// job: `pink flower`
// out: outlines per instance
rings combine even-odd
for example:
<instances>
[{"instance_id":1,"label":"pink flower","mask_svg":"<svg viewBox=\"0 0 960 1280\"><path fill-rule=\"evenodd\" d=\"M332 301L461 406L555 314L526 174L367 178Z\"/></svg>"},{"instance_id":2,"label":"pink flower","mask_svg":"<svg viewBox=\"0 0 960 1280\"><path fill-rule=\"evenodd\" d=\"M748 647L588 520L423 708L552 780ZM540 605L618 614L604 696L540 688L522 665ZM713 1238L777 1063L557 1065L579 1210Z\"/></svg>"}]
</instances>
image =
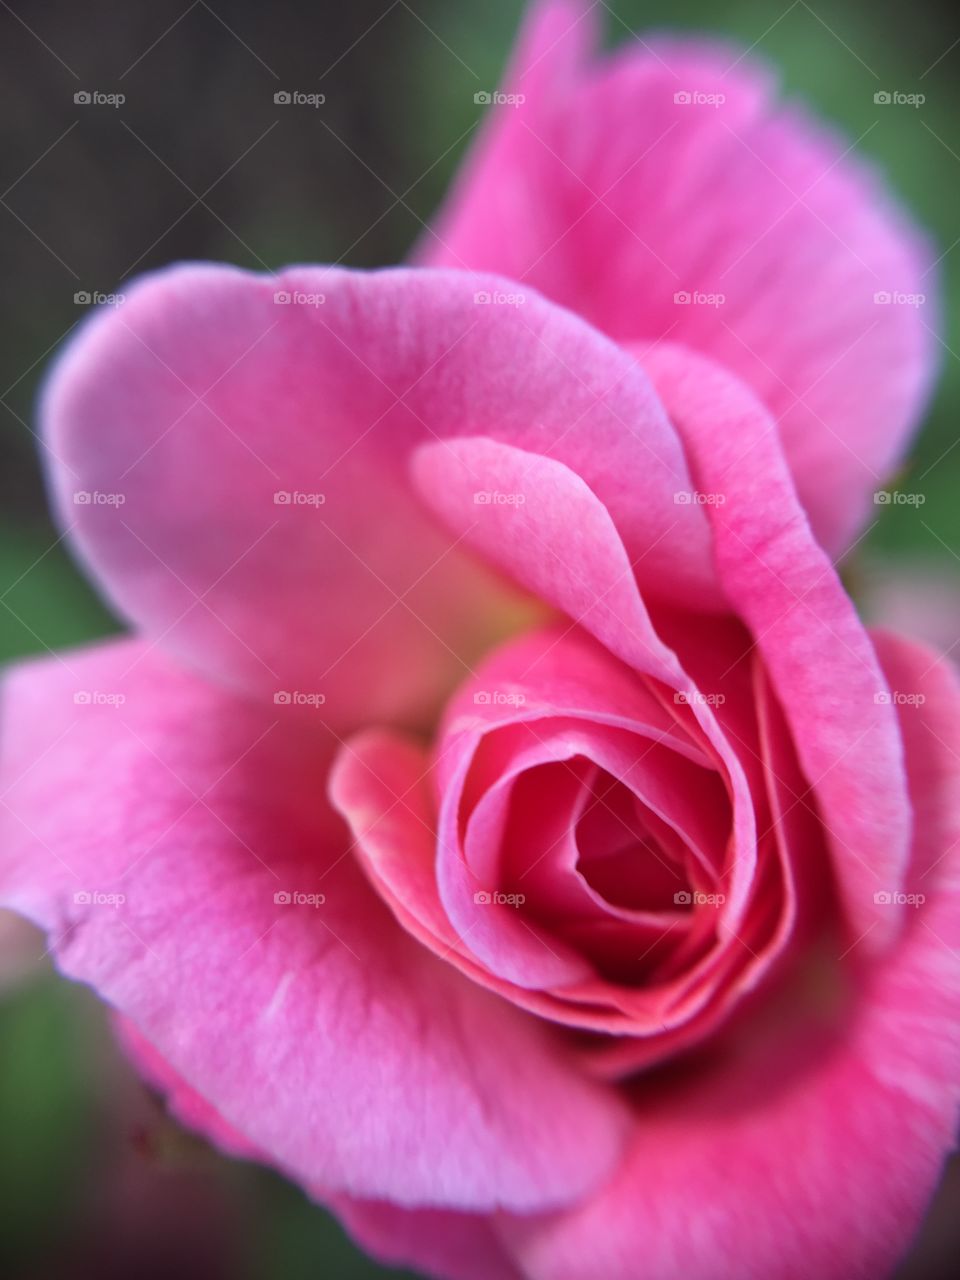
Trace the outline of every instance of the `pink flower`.
<instances>
[{"instance_id":1,"label":"pink flower","mask_svg":"<svg viewBox=\"0 0 960 1280\"><path fill-rule=\"evenodd\" d=\"M132 630L132 637L16 667L7 677L3 710L2 902L47 929L62 971L93 986L117 1012L127 1046L181 1117L227 1150L270 1161L336 1210L370 1251L454 1280L715 1277L868 1277L892 1266L918 1224L954 1135L960 1074L958 685L946 664L914 643L864 630L796 495L810 474L778 431L766 391L709 340L626 349L581 318L504 276L411 268L373 273L301 267L267 279L223 267L181 267L150 278L87 327L60 362L42 406L55 504L83 560ZM866 332L848 382L832 381L825 356L838 333L797 327L754 279L751 297L783 314L779 367L821 374L823 418L856 449L863 421L849 397L867 376L891 375L882 462L898 447L925 371L912 327L885 329L886 354ZM860 255L914 253L847 180L841 188ZM843 503L865 492L854 471L817 508L835 531L854 529ZM833 267L818 251L802 274L824 296ZM777 124L785 155L807 135ZM663 338L653 325L617 338Z\"/></svg>"}]
</instances>

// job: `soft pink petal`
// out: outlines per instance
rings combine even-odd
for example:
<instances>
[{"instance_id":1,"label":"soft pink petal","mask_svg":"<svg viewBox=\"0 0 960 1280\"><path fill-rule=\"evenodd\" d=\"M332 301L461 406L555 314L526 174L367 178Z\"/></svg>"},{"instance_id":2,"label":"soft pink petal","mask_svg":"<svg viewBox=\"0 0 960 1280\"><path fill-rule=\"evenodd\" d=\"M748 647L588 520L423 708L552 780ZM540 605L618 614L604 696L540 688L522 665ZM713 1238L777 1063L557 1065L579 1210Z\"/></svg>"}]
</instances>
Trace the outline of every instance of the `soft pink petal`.
<instances>
[{"instance_id":1,"label":"soft pink petal","mask_svg":"<svg viewBox=\"0 0 960 1280\"><path fill-rule=\"evenodd\" d=\"M709 599L712 580L706 523L699 510L673 508L673 491L690 486L682 451L646 378L613 343L533 293L517 306L475 300L503 293L504 281L452 272L397 270L363 274L334 268L294 268L272 278L214 266L189 266L150 276L131 289L127 302L87 324L57 366L45 396L43 414L58 511L91 571L126 619L210 677L270 698L285 694L310 715L352 724L414 715L421 723L468 664L517 622L505 613L506 595L432 523L411 491L405 461L416 444L473 432L537 447L577 466L603 496L630 548L644 552L644 580L668 595L692 590Z\"/></svg>"},{"instance_id":2,"label":"soft pink petal","mask_svg":"<svg viewBox=\"0 0 960 1280\"><path fill-rule=\"evenodd\" d=\"M377 891L399 921L414 937L469 977L534 1012L562 1021L563 1005L548 993L520 988L484 967L457 933L439 896L436 874L436 842L435 815L429 788L430 763L426 750L398 734L370 731L353 738L337 759L331 774L331 799L348 822L355 837L357 857Z\"/></svg>"},{"instance_id":3,"label":"soft pink petal","mask_svg":"<svg viewBox=\"0 0 960 1280\"><path fill-rule=\"evenodd\" d=\"M165 1096L167 1107L176 1120L186 1128L202 1135L220 1150L236 1158L266 1161L268 1157L222 1117L212 1105L172 1070L169 1063L139 1031L130 1019L115 1013L112 1020L114 1032L121 1047L142 1078L151 1088Z\"/></svg>"},{"instance_id":4,"label":"soft pink petal","mask_svg":"<svg viewBox=\"0 0 960 1280\"><path fill-rule=\"evenodd\" d=\"M386 1263L411 1265L442 1280L518 1280L519 1274L510 1262L486 1215L436 1209L407 1209L386 1201L368 1201L311 1188L310 1195L336 1214L365 1251ZM140 1035L129 1021L118 1016L113 1021L119 1041L146 1082L166 1096L168 1105L175 1118L188 1129L201 1134L234 1157L262 1160L266 1157L223 1120L213 1107L171 1070L169 1063Z\"/></svg>"},{"instance_id":5,"label":"soft pink petal","mask_svg":"<svg viewBox=\"0 0 960 1280\"><path fill-rule=\"evenodd\" d=\"M350 857L348 835L323 798L329 751L315 734L185 675L137 642L121 642L14 669L3 688L2 902L45 927L62 971L91 985L232 1128L299 1182L367 1197L465 1208L554 1204L576 1197L607 1173L620 1148L620 1110L612 1093L583 1079L550 1031L464 979L399 930ZM276 895L324 895L286 903Z\"/></svg>"},{"instance_id":6,"label":"soft pink petal","mask_svg":"<svg viewBox=\"0 0 960 1280\"><path fill-rule=\"evenodd\" d=\"M593 57L595 7L575 0L550 0L535 4L503 87L526 101L483 108L491 115L419 257L425 263L499 271L580 313L620 342L650 343L668 337L720 360L757 390L780 425L785 451L817 534L831 551L842 550L867 517L871 496L897 464L924 405L936 359L933 253L850 145L801 110L778 103L774 78L744 50L695 39L628 37L614 56ZM676 94L705 94L707 102L676 102ZM697 294L722 297L723 302L675 300Z\"/></svg>"},{"instance_id":7,"label":"soft pink petal","mask_svg":"<svg viewBox=\"0 0 960 1280\"><path fill-rule=\"evenodd\" d=\"M711 501L705 507L713 529L716 560L725 592L752 632L791 729L801 765L816 796L855 933L870 932L870 945L884 943L896 929L896 912L878 910L872 898L876 890L899 885L908 854L910 812L895 717L884 678L867 635L826 554L815 541L799 503L771 418L751 393L726 371L691 352L663 344L648 358L648 368L687 448L698 491Z\"/></svg>"},{"instance_id":8,"label":"soft pink petal","mask_svg":"<svg viewBox=\"0 0 960 1280\"><path fill-rule=\"evenodd\" d=\"M602 1193L579 1209L546 1218L513 1219L501 1228L525 1275L534 1280L577 1280L599 1274L610 1280L671 1280L680 1275L696 1280L807 1280L870 1280L889 1273L908 1246L934 1191L946 1155L955 1144L960 1088L960 694L955 676L933 654L895 638L880 636L877 643L892 686L924 695L926 702L899 708L917 823L907 892L926 895L924 904L908 908L903 935L893 951L876 964L863 948L825 955L825 971L784 999L757 1036L684 1083L640 1086L637 1091L638 1125L633 1155Z\"/></svg>"},{"instance_id":9,"label":"soft pink petal","mask_svg":"<svg viewBox=\"0 0 960 1280\"><path fill-rule=\"evenodd\" d=\"M326 1197L327 1206L338 1215L357 1243L378 1260L388 1265L415 1267L420 1274L442 1280L524 1280L497 1236L492 1220L481 1215L445 1210L409 1210L390 1203L353 1200L342 1197Z\"/></svg>"}]
</instances>

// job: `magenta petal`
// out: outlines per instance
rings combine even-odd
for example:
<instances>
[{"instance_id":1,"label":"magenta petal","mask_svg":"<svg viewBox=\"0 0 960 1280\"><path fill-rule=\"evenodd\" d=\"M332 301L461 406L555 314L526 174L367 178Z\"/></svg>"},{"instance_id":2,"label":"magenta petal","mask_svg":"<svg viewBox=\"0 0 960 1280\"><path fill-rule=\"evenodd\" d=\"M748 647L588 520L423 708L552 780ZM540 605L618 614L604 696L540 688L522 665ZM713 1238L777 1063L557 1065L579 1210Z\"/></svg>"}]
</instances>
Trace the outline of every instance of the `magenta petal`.
<instances>
[{"instance_id":1,"label":"magenta petal","mask_svg":"<svg viewBox=\"0 0 960 1280\"><path fill-rule=\"evenodd\" d=\"M57 963L68 976L87 983L130 1022L187 1088L206 1100L223 1124L300 1183L359 1196L462 1208L541 1207L577 1198L608 1173L620 1150L623 1117L614 1092L586 1081L548 1030L438 961L397 926L350 856L348 834L323 797L323 777L329 754L316 735L184 674L137 642L118 642L13 669L3 687L0 901L46 928ZM213 1140L224 1140L223 1129L210 1125Z\"/></svg>"},{"instance_id":2,"label":"magenta petal","mask_svg":"<svg viewBox=\"0 0 960 1280\"><path fill-rule=\"evenodd\" d=\"M926 400L937 356L934 253L849 144L800 109L777 102L775 79L744 50L710 41L652 36L626 41L613 56L593 56L596 5L550 0L535 4L503 87L524 100L484 108L490 116L419 256L426 264L498 271L576 311L619 342L647 345L669 337L721 362L756 390L779 423L788 462L818 537L833 553L844 550L870 510L870 496L895 469Z\"/></svg>"}]
</instances>

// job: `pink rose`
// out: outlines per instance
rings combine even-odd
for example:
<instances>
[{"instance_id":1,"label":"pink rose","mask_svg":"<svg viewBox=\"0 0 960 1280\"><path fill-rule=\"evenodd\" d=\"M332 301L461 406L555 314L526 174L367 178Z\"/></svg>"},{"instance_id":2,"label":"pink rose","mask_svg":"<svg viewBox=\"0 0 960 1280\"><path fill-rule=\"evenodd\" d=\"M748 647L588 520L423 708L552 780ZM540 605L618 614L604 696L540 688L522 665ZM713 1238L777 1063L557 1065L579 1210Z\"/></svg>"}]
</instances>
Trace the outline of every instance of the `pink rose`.
<instances>
[{"instance_id":1,"label":"pink rose","mask_svg":"<svg viewBox=\"0 0 960 1280\"><path fill-rule=\"evenodd\" d=\"M778 118L740 67L724 81L764 166L817 185L827 207L796 219L764 190L746 205L785 254L797 254L796 293L733 263L724 238L707 234L695 257L729 271L744 305L669 331L657 289L637 286L637 331L619 329L628 296L601 298L601 278L572 256L541 287L579 278L578 316L510 276L416 267L368 274L309 266L266 278L223 267L180 267L145 280L72 342L42 406L54 500L79 554L132 630L131 637L14 668L3 701L1 901L46 928L63 972L94 987L117 1012L126 1045L181 1118L229 1151L270 1161L334 1209L371 1252L453 1280L870 1277L893 1266L920 1220L955 1134L959 1072L960 689L946 663L914 643L864 629L809 521L834 548L850 539L874 478L902 449L929 374L916 321L881 318L856 290L828 312L810 306L862 277L815 230L829 208L862 260L914 284L923 254L887 214L871 212L862 178L804 124ZM559 138L622 181L647 169L608 143L623 99L662 90L647 58L625 58L590 84L599 101L581 136L555 120ZM514 121L492 128L472 180L518 193L502 236L537 248L521 195L534 176ZM742 215L743 184L670 191L651 173L641 208L662 228L693 200L710 226L729 227ZM549 6L535 28L526 88L574 73L564 6ZM693 103L670 101L678 117L672 173L695 185L718 144L717 123L686 126ZM817 393L782 395L730 354L743 341L788 386L816 379ZM468 179L443 239L467 252L473 193ZM625 265L624 251L599 227L589 233L592 259ZM675 54L700 68L718 55L695 47Z\"/></svg>"}]
</instances>

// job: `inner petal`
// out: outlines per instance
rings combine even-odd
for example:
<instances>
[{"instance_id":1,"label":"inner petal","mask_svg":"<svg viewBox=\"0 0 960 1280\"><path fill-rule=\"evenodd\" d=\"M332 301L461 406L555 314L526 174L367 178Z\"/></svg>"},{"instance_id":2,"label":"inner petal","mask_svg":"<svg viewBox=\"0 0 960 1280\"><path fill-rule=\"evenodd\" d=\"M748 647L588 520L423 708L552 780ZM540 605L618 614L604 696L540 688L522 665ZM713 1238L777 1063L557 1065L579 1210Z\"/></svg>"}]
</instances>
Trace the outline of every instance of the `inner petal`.
<instances>
[{"instance_id":1,"label":"inner petal","mask_svg":"<svg viewBox=\"0 0 960 1280\"><path fill-rule=\"evenodd\" d=\"M684 861L659 841L644 818L643 807L634 794L621 781L604 776L595 783L592 797L577 825L575 837L579 855L575 866L588 885L611 906L642 912L674 911L690 899L690 886Z\"/></svg>"}]
</instances>

